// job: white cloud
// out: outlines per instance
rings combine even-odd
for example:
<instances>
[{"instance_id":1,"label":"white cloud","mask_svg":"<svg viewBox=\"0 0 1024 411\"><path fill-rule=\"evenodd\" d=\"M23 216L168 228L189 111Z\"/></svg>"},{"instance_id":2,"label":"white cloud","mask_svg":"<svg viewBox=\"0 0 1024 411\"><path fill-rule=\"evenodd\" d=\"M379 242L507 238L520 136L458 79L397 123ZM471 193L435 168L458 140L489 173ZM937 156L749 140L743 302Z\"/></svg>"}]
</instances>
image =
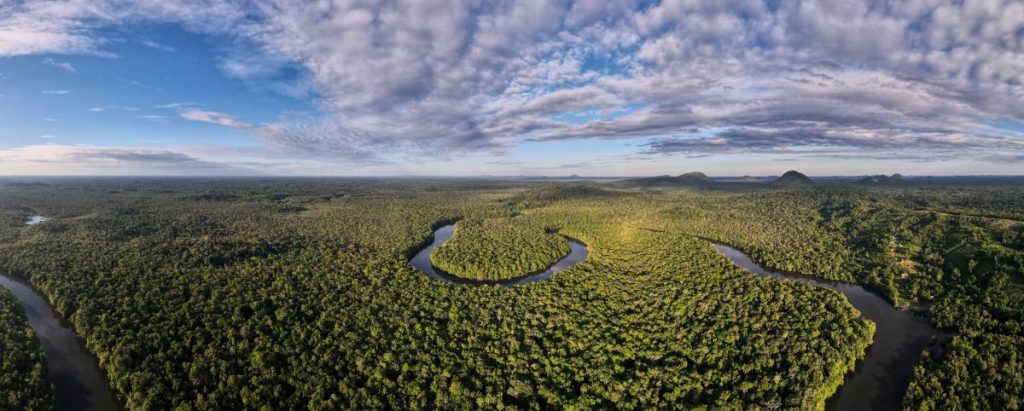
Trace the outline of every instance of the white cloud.
<instances>
[{"instance_id":1,"label":"white cloud","mask_svg":"<svg viewBox=\"0 0 1024 411\"><path fill-rule=\"evenodd\" d=\"M62 61L58 61L52 58L43 58L43 63L60 69L64 71L72 73L77 72L73 65L69 62Z\"/></svg>"},{"instance_id":2,"label":"white cloud","mask_svg":"<svg viewBox=\"0 0 1024 411\"><path fill-rule=\"evenodd\" d=\"M161 121L166 120L169 118L167 116L157 115L138 115L140 116L136 116L136 118L153 121Z\"/></svg>"},{"instance_id":3,"label":"white cloud","mask_svg":"<svg viewBox=\"0 0 1024 411\"><path fill-rule=\"evenodd\" d=\"M138 42L147 47L154 49L173 53L178 51L176 48L159 43L149 39L144 39Z\"/></svg>"},{"instance_id":4,"label":"white cloud","mask_svg":"<svg viewBox=\"0 0 1024 411\"><path fill-rule=\"evenodd\" d=\"M791 0L664 1L648 7L631 0L558 2L516 1L480 6L472 0L310 3L302 0L207 1L67 2L42 0L0 4L0 56L45 53L101 53L107 41L97 29L129 22L150 21L178 23L195 32L225 34L237 41L221 59L220 69L238 78L267 78L283 67L299 67L313 86L324 117L256 126L221 113L180 105L181 118L246 129L263 141L304 151L348 153L400 152L415 156L500 152L525 140L678 136L692 128L741 130L720 138L740 151L773 140L776 147L793 147L785 132L804 131L806 148L836 136L855 149L882 150L876 141L895 138L885 152L918 156L921 150L943 151L956 141L1020 141L1021 132L999 131L997 136L986 125L997 119L1024 120L1024 4L1018 1L958 2L919 0L896 2L857 0L810 2ZM555 121L554 116L588 110L611 112L632 106L644 108L615 117L597 116L577 122ZM691 150L711 150L712 144L676 145ZM1019 150L1006 144L998 150Z\"/></svg>"},{"instance_id":5,"label":"white cloud","mask_svg":"<svg viewBox=\"0 0 1024 411\"><path fill-rule=\"evenodd\" d=\"M190 109L180 113L181 118L193 121L210 123L233 128L248 128L253 126L230 115L218 112L208 111L196 109Z\"/></svg>"},{"instance_id":6,"label":"white cloud","mask_svg":"<svg viewBox=\"0 0 1024 411\"><path fill-rule=\"evenodd\" d=\"M85 145L40 144L0 150L0 175L18 175L30 170L32 174L50 174L55 175L78 174L105 175L155 175L180 174L193 175L226 174L261 174L259 168L227 162L217 162L204 160L182 152L168 149L159 149L120 147L104 147Z\"/></svg>"},{"instance_id":7,"label":"white cloud","mask_svg":"<svg viewBox=\"0 0 1024 411\"><path fill-rule=\"evenodd\" d=\"M97 30L129 21L178 22L195 31L212 31L225 32L230 27L234 27L245 14L240 2L228 0L192 0L186 1L138 0L129 2L116 0L67 1L63 0L12 0L0 3L0 56L52 53L57 54L83 53L110 56L101 48L111 40L97 34Z\"/></svg>"},{"instance_id":8,"label":"white cloud","mask_svg":"<svg viewBox=\"0 0 1024 411\"><path fill-rule=\"evenodd\" d=\"M317 175L388 174L401 174L411 172L402 165L379 163L358 163L342 166L331 164L329 155L318 159L282 159L293 153L282 148L223 146L211 145L170 148L132 147L113 147L90 145L70 145L49 142L0 150L0 175L246 175L286 174L297 175Z\"/></svg>"},{"instance_id":9,"label":"white cloud","mask_svg":"<svg viewBox=\"0 0 1024 411\"><path fill-rule=\"evenodd\" d=\"M41 91L42 94L53 95L64 95L70 93L70 91L68 90L45 90Z\"/></svg>"}]
</instances>

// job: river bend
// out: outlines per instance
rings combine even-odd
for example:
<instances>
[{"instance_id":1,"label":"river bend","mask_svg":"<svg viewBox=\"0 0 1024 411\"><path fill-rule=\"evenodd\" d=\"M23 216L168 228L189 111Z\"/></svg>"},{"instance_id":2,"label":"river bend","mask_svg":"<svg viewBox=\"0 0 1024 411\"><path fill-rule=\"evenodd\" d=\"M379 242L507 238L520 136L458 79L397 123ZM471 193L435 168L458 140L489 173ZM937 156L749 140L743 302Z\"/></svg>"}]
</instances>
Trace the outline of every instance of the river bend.
<instances>
[{"instance_id":1,"label":"river bend","mask_svg":"<svg viewBox=\"0 0 1024 411\"><path fill-rule=\"evenodd\" d=\"M454 224L447 224L435 230L433 234L433 241L426 247L418 252L410 261L413 266L430 277L443 281L456 284L481 285L501 285L512 286L526 284L550 278L554 274L565 270L585 260L588 255L588 250L585 245L571 238L566 237L570 246L570 253L557 261L546 269L540 272L525 274L524 276L508 280L493 281L475 280L457 277L443 272L432 265L430 258L432 251L450 240L454 234Z\"/></svg>"},{"instance_id":2,"label":"river bend","mask_svg":"<svg viewBox=\"0 0 1024 411\"><path fill-rule=\"evenodd\" d=\"M940 334L922 316L909 311L896 309L882 298L858 285L831 281L767 269L755 263L741 251L726 245L712 242L714 246L735 264L759 276L768 276L801 282L841 292L862 315L876 324L875 335L864 359L858 362L856 369L846 377L845 382L826 405L830 410L898 410L902 408L902 400L922 351ZM0 284L10 290L23 306L31 328L35 331L47 356L48 379L54 385L58 410L116 410L121 408L110 387L106 375L70 327L50 306L44 298L22 281L0 274ZM434 231L432 243L413 256L410 264L432 278L451 283L480 285L485 284L520 285L546 279L585 260L588 254L587 246L569 237L570 253L542 271L503 281L481 281L459 278L436 269L430 262L431 253L454 236L454 224L447 224ZM38 224L46 218L33 218L27 224Z\"/></svg>"},{"instance_id":3,"label":"river bend","mask_svg":"<svg viewBox=\"0 0 1024 411\"><path fill-rule=\"evenodd\" d=\"M928 322L925 317L910 311L896 309L880 296L858 285L829 281L798 274L786 273L767 269L753 262L750 257L735 248L712 242L715 247L737 265L760 276L768 276L801 282L841 292L862 315L876 324L875 335L864 359L858 362L855 370L846 376L845 382L826 404L827 408L841 411L852 410L901 410L903 397L907 389L915 367L923 351L932 341L933 337L943 337Z\"/></svg>"}]
</instances>

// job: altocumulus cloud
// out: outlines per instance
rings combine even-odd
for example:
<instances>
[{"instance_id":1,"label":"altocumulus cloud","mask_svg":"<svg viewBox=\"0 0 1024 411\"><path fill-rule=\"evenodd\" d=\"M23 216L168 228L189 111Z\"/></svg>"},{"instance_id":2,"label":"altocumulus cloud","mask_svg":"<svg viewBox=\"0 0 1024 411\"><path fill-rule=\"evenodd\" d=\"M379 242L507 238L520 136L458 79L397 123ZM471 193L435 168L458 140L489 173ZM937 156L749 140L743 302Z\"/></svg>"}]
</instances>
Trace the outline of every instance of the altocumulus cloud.
<instances>
[{"instance_id":1,"label":"altocumulus cloud","mask_svg":"<svg viewBox=\"0 0 1024 411\"><path fill-rule=\"evenodd\" d=\"M188 119L247 129L258 138L279 145L346 158L366 158L382 151L450 155L469 152L499 153L525 140L650 138L640 155L704 155L748 152L872 157L905 155L909 159L975 158L1002 161L1024 154L1019 128L999 128L991 125L1024 123L1024 1L715 0L711 1L664 0L660 2L614 0L481 2L453 0L308 2L303 0L203 1L162 0L73 2L36 0L0 4L0 56L46 53L105 53L100 28L136 21L172 22L199 33L230 34L258 61L287 62L307 72L325 116L254 126L223 113L192 111L180 113ZM250 72L229 56L222 68L228 74L242 76ZM693 129L722 131L696 138L686 133Z\"/></svg>"}]
</instances>

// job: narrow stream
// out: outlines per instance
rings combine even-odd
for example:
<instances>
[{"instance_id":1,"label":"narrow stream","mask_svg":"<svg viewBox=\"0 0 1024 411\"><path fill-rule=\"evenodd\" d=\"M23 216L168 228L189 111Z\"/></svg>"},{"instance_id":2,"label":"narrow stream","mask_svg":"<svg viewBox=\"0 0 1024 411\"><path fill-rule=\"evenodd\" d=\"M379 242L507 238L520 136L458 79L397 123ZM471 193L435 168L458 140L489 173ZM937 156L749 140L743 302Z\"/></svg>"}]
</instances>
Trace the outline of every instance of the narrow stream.
<instances>
[{"instance_id":1,"label":"narrow stream","mask_svg":"<svg viewBox=\"0 0 1024 411\"><path fill-rule=\"evenodd\" d=\"M570 246L570 253L543 271L527 274L521 277L509 280L492 281L467 279L458 277L442 272L434 267L430 260L430 256L434 249L451 239L454 234L454 224L448 224L434 231L432 243L417 253L410 261L413 266L431 277L439 280L457 284L484 285L503 285L512 286L530 283L550 278L554 274L569 268L586 259L588 251L585 245L573 239L566 237Z\"/></svg>"},{"instance_id":2,"label":"narrow stream","mask_svg":"<svg viewBox=\"0 0 1024 411\"><path fill-rule=\"evenodd\" d=\"M866 356L846 378L845 382L836 394L828 400L827 408L841 411L852 410L902 410L902 400L913 374L913 370L923 351L931 342L934 336L941 336L924 317L909 311L896 309L881 297L857 285L829 281L796 274L778 272L766 269L753 262L749 256L734 248L713 242L716 248L737 265L760 276L769 276L797 281L841 292L862 315L876 324L876 333Z\"/></svg>"}]
</instances>

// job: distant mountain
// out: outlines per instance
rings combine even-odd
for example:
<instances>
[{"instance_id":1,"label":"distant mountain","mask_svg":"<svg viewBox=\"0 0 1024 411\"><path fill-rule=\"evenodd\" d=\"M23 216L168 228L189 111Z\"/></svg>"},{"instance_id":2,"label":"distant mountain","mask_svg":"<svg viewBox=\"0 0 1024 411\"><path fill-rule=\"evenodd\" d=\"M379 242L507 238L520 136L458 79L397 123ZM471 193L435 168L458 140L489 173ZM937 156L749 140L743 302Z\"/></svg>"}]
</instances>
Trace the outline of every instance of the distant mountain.
<instances>
[{"instance_id":1,"label":"distant mountain","mask_svg":"<svg viewBox=\"0 0 1024 411\"><path fill-rule=\"evenodd\" d=\"M814 186L812 180L802 173L795 171L788 171L780 177L771 182L749 176L734 178L713 179L701 172L691 172L675 176L665 175L661 176L634 178L618 181L617 185L637 187L683 187L709 189L716 189L737 190L768 187L777 188L797 188Z\"/></svg>"},{"instance_id":2,"label":"distant mountain","mask_svg":"<svg viewBox=\"0 0 1024 411\"><path fill-rule=\"evenodd\" d=\"M691 172L683 174L676 177L677 180L683 183L690 184L702 184L711 183L715 182L706 175L702 172Z\"/></svg>"},{"instance_id":3,"label":"distant mountain","mask_svg":"<svg viewBox=\"0 0 1024 411\"><path fill-rule=\"evenodd\" d=\"M785 173L780 177L774 180L770 185L775 188L794 188L809 187L814 185L814 184L809 177L797 171L791 170Z\"/></svg>"},{"instance_id":4,"label":"distant mountain","mask_svg":"<svg viewBox=\"0 0 1024 411\"><path fill-rule=\"evenodd\" d=\"M862 184L877 185L881 185L897 183L902 181L902 175L897 173L890 176L880 175L868 176L858 181Z\"/></svg>"},{"instance_id":5,"label":"distant mountain","mask_svg":"<svg viewBox=\"0 0 1024 411\"><path fill-rule=\"evenodd\" d=\"M626 185L644 187L710 187L718 184L718 182L710 178L705 174L701 172L689 172L675 177L668 175L627 179L622 181L621 184Z\"/></svg>"}]
</instances>

